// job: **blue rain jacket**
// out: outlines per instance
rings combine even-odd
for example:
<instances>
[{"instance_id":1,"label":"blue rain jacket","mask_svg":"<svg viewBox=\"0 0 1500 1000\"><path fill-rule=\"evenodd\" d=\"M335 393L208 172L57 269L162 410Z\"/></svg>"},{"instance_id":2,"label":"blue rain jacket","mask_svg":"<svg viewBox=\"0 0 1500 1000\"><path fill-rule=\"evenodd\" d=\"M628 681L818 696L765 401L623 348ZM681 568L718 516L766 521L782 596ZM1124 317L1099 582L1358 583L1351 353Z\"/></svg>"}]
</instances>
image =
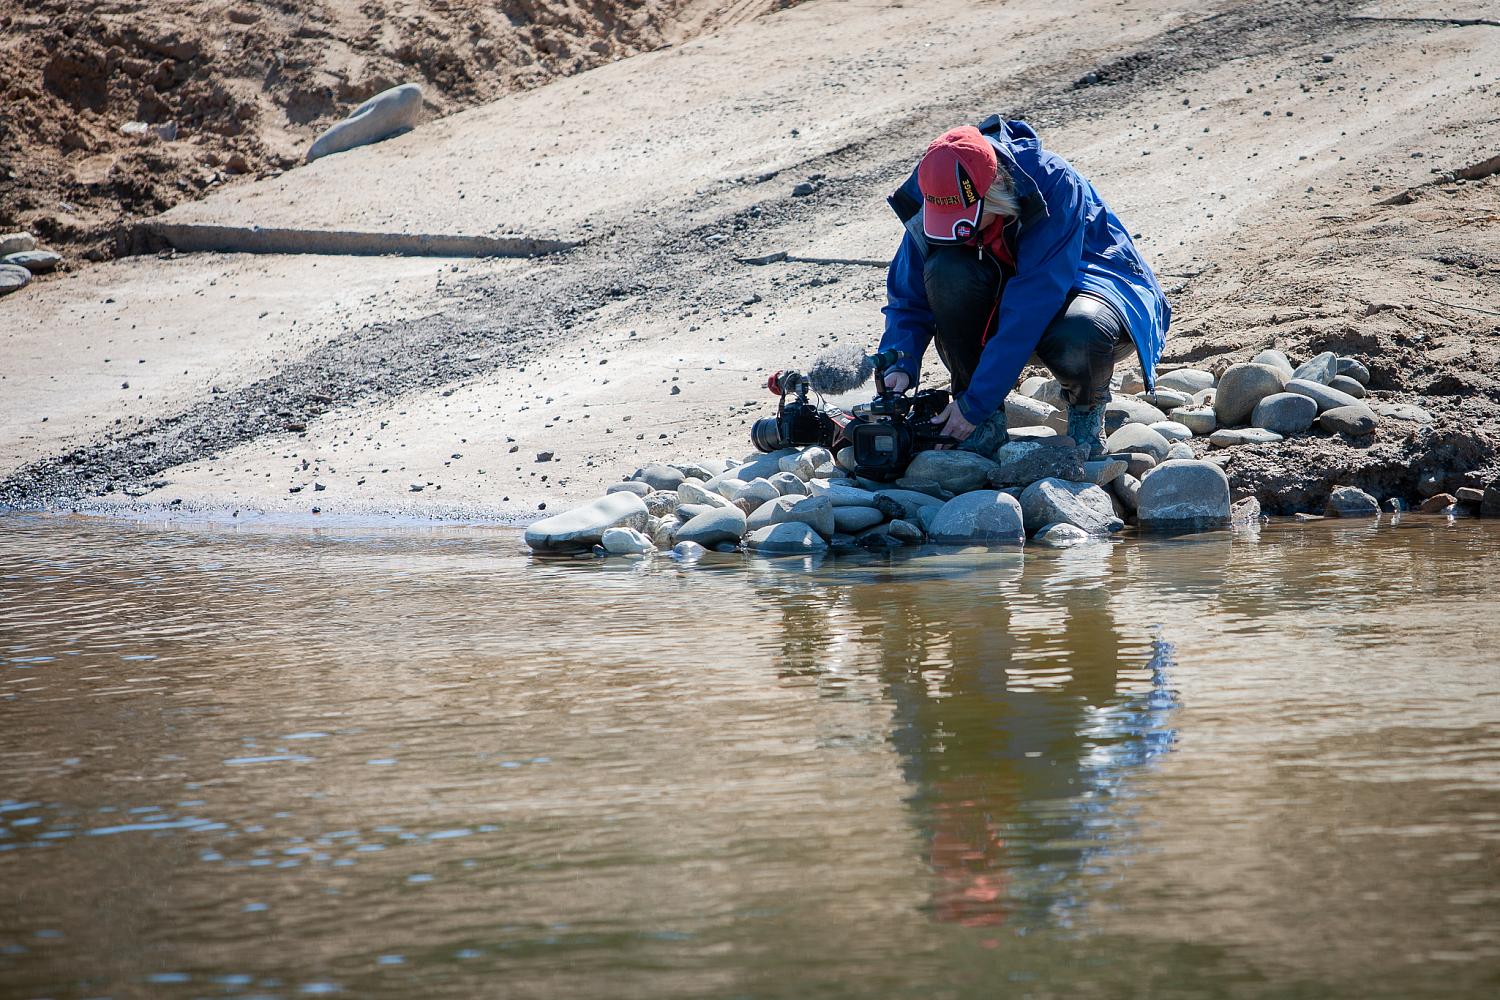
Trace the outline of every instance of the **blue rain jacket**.
<instances>
[{"instance_id":1,"label":"blue rain jacket","mask_svg":"<svg viewBox=\"0 0 1500 1000\"><path fill-rule=\"evenodd\" d=\"M970 384L956 402L967 420L976 425L1001 406L1052 319L1062 310L1067 294L1075 289L1096 295L1113 305L1127 324L1139 356L1146 385L1154 388L1156 367L1162 352L1172 310L1155 276L1133 244L1128 232L1087 180L1059 156L1043 148L1034 131L1026 122L992 116L977 127L994 144L1000 161L1013 177L1022 214L1005 229L1016 263L1015 273L1003 284L997 328L984 347ZM934 320L924 288L923 265L928 245L922 226L922 196L915 171L888 201L907 230L887 273L886 323L880 349L898 349L906 355L900 366L917 383L922 357L934 334Z\"/></svg>"}]
</instances>

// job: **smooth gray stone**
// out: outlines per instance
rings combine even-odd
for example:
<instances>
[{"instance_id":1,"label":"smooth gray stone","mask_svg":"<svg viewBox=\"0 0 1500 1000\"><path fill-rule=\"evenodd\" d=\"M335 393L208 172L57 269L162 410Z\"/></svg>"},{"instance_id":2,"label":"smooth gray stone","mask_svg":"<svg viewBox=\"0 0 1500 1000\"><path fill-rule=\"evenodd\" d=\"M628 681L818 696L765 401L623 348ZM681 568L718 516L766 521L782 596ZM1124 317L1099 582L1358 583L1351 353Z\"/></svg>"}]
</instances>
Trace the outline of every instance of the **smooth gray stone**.
<instances>
[{"instance_id":1,"label":"smooth gray stone","mask_svg":"<svg viewBox=\"0 0 1500 1000\"><path fill-rule=\"evenodd\" d=\"M1065 406L1061 383L1057 379L1040 376L1031 376L1024 380L1019 391L1023 395L1046 403L1054 407L1060 408Z\"/></svg>"},{"instance_id":2,"label":"smooth gray stone","mask_svg":"<svg viewBox=\"0 0 1500 1000\"><path fill-rule=\"evenodd\" d=\"M675 490L688 478L680 469L658 463L652 463L636 471L631 477L633 481L644 483L653 491Z\"/></svg>"},{"instance_id":3,"label":"smooth gray stone","mask_svg":"<svg viewBox=\"0 0 1500 1000\"><path fill-rule=\"evenodd\" d=\"M1029 533L1060 521L1072 524L1090 534L1104 535L1123 528L1123 521L1116 515L1112 501L1103 488L1092 484L1071 482L1052 478L1037 481L1023 491L1021 498L1024 524Z\"/></svg>"},{"instance_id":4,"label":"smooth gray stone","mask_svg":"<svg viewBox=\"0 0 1500 1000\"><path fill-rule=\"evenodd\" d=\"M1191 460L1197 458L1191 446L1182 441L1178 441L1171 444L1165 457L1165 461L1180 460Z\"/></svg>"},{"instance_id":5,"label":"smooth gray stone","mask_svg":"<svg viewBox=\"0 0 1500 1000\"><path fill-rule=\"evenodd\" d=\"M930 535L931 525L942 508L940 504L924 507L917 511L915 520L898 517L893 518L892 522L901 521L918 525L923 532Z\"/></svg>"},{"instance_id":6,"label":"smooth gray stone","mask_svg":"<svg viewBox=\"0 0 1500 1000\"><path fill-rule=\"evenodd\" d=\"M1111 434L1106 441L1105 448L1107 454L1141 452L1150 454L1158 461L1162 461L1171 443L1159 432L1146 425L1135 423L1127 423Z\"/></svg>"},{"instance_id":7,"label":"smooth gray stone","mask_svg":"<svg viewBox=\"0 0 1500 1000\"><path fill-rule=\"evenodd\" d=\"M1286 390L1304 395L1314 400L1320 413L1336 407L1356 406L1365 410L1375 419L1374 411L1365 403L1339 390L1323 384L1301 379L1294 379L1287 383Z\"/></svg>"},{"instance_id":8,"label":"smooth gray stone","mask_svg":"<svg viewBox=\"0 0 1500 1000\"><path fill-rule=\"evenodd\" d=\"M782 471L779 464L780 460L786 456L801 454L797 448L788 448L753 456L742 463L731 467L725 471L728 477L737 478L747 481L759 478L767 478Z\"/></svg>"},{"instance_id":9,"label":"smooth gray stone","mask_svg":"<svg viewBox=\"0 0 1500 1000\"><path fill-rule=\"evenodd\" d=\"M834 507L831 501L826 497L808 497L798 499L785 513L781 520L787 522L800 522L808 525L825 539L835 534Z\"/></svg>"},{"instance_id":10,"label":"smooth gray stone","mask_svg":"<svg viewBox=\"0 0 1500 1000\"><path fill-rule=\"evenodd\" d=\"M782 495L797 495L802 496L809 495L810 491L807 483L791 473L779 472L767 479Z\"/></svg>"},{"instance_id":11,"label":"smooth gray stone","mask_svg":"<svg viewBox=\"0 0 1500 1000\"><path fill-rule=\"evenodd\" d=\"M1187 426L1173 419L1149 425L1151 429L1156 431L1170 442L1186 441L1193 436L1192 430Z\"/></svg>"},{"instance_id":12,"label":"smooth gray stone","mask_svg":"<svg viewBox=\"0 0 1500 1000\"><path fill-rule=\"evenodd\" d=\"M646 527L649 514L642 498L630 493L613 493L584 506L537 521L528 527L523 535L526 543L533 551L552 552L588 551L602 542L603 533L611 527L629 527L640 531Z\"/></svg>"},{"instance_id":13,"label":"smooth gray stone","mask_svg":"<svg viewBox=\"0 0 1500 1000\"><path fill-rule=\"evenodd\" d=\"M904 478L932 480L942 489L954 494L966 492L979 488L984 484L989 473L997 467L996 463L981 455L961 450L929 450L918 453L908 466Z\"/></svg>"},{"instance_id":14,"label":"smooth gray stone","mask_svg":"<svg viewBox=\"0 0 1500 1000\"><path fill-rule=\"evenodd\" d=\"M613 555L640 555L654 553L656 547L653 541L640 531L632 528L624 527L609 528L602 534L601 543L606 552Z\"/></svg>"},{"instance_id":15,"label":"smooth gray stone","mask_svg":"<svg viewBox=\"0 0 1500 1000\"><path fill-rule=\"evenodd\" d=\"M925 538L925 533L921 527L903 519L895 519L885 526L892 537L906 544L920 544Z\"/></svg>"},{"instance_id":16,"label":"smooth gray stone","mask_svg":"<svg viewBox=\"0 0 1500 1000\"><path fill-rule=\"evenodd\" d=\"M797 522L782 522L751 531L745 538L744 547L750 551L772 554L801 554L825 551L829 544L808 524Z\"/></svg>"},{"instance_id":17,"label":"smooth gray stone","mask_svg":"<svg viewBox=\"0 0 1500 1000\"><path fill-rule=\"evenodd\" d=\"M1329 350L1318 355L1296 368L1293 373L1292 378L1317 382L1327 386L1337 374L1337 355Z\"/></svg>"},{"instance_id":18,"label":"smooth gray stone","mask_svg":"<svg viewBox=\"0 0 1500 1000\"><path fill-rule=\"evenodd\" d=\"M1121 452L1108 455L1106 457L1119 459L1127 462L1127 474L1139 478L1158 464L1157 458L1152 454L1145 452Z\"/></svg>"},{"instance_id":19,"label":"smooth gray stone","mask_svg":"<svg viewBox=\"0 0 1500 1000\"><path fill-rule=\"evenodd\" d=\"M62 262L62 257L58 254L50 251L40 250L29 250L9 254L0 259L0 264L20 267L24 268L33 274L40 274L52 272Z\"/></svg>"},{"instance_id":20,"label":"smooth gray stone","mask_svg":"<svg viewBox=\"0 0 1500 1000\"><path fill-rule=\"evenodd\" d=\"M1363 399L1367 393L1364 384L1347 375L1335 375L1329 384L1333 388L1344 392L1358 399Z\"/></svg>"},{"instance_id":21,"label":"smooth gray stone","mask_svg":"<svg viewBox=\"0 0 1500 1000\"><path fill-rule=\"evenodd\" d=\"M852 506L873 506L877 493L841 483L831 483L821 487L815 482L810 485L810 493L814 496L825 496L835 507Z\"/></svg>"},{"instance_id":22,"label":"smooth gray stone","mask_svg":"<svg viewBox=\"0 0 1500 1000\"><path fill-rule=\"evenodd\" d=\"M1226 428L1214 432L1209 439L1211 447L1221 448L1249 444L1266 444L1285 440L1282 434L1260 428Z\"/></svg>"},{"instance_id":23,"label":"smooth gray stone","mask_svg":"<svg viewBox=\"0 0 1500 1000\"><path fill-rule=\"evenodd\" d=\"M990 490L977 490L960 495L942 505L932 520L928 533L933 541L942 544L1023 544L1025 539L1024 523L1021 506L1014 497L1002 492Z\"/></svg>"},{"instance_id":24,"label":"smooth gray stone","mask_svg":"<svg viewBox=\"0 0 1500 1000\"><path fill-rule=\"evenodd\" d=\"M1287 380L1293 377L1294 368L1285 354L1281 351L1274 349L1268 349L1260 352L1251 359L1251 363L1265 365L1281 372Z\"/></svg>"},{"instance_id":25,"label":"smooth gray stone","mask_svg":"<svg viewBox=\"0 0 1500 1000\"><path fill-rule=\"evenodd\" d=\"M1231 506L1228 478L1222 469L1214 463L1198 460L1173 460L1161 464L1143 479L1138 494L1136 516L1142 529L1159 530L1188 527L1207 527L1228 524Z\"/></svg>"},{"instance_id":26,"label":"smooth gray stone","mask_svg":"<svg viewBox=\"0 0 1500 1000\"><path fill-rule=\"evenodd\" d=\"M1216 380L1211 373L1200 369L1185 368L1163 373L1158 375L1156 381L1159 388L1172 389L1185 393L1190 396L1195 393L1215 386Z\"/></svg>"},{"instance_id":27,"label":"smooth gray stone","mask_svg":"<svg viewBox=\"0 0 1500 1000\"><path fill-rule=\"evenodd\" d=\"M1060 522L1048 525L1036 533L1035 542L1053 547L1068 547L1079 543L1088 541L1092 536L1087 532L1077 526L1067 523Z\"/></svg>"},{"instance_id":28,"label":"smooth gray stone","mask_svg":"<svg viewBox=\"0 0 1500 1000\"><path fill-rule=\"evenodd\" d=\"M646 483L630 481L611 484L607 489L605 493L628 492L644 498L652 492L650 487Z\"/></svg>"},{"instance_id":29,"label":"smooth gray stone","mask_svg":"<svg viewBox=\"0 0 1500 1000\"><path fill-rule=\"evenodd\" d=\"M702 558L707 552L705 547L695 542L689 541L674 543L671 550L671 554L675 559L685 562L691 562Z\"/></svg>"},{"instance_id":30,"label":"smooth gray stone","mask_svg":"<svg viewBox=\"0 0 1500 1000\"><path fill-rule=\"evenodd\" d=\"M755 530L782 522L785 518L785 513L803 498L796 495L786 495L764 503L755 509L747 518L747 526L749 530Z\"/></svg>"},{"instance_id":31,"label":"smooth gray stone","mask_svg":"<svg viewBox=\"0 0 1500 1000\"><path fill-rule=\"evenodd\" d=\"M1125 425L1132 424L1150 425L1167 419L1166 414L1159 408L1143 400L1131 396L1115 395L1106 406L1105 425L1106 431L1114 431Z\"/></svg>"},{"instance_id":32,"label":"smooth gray stone","mask_svg":"<svg viewBox=\"0 0 1500 1000\"><path fill-rule=\"evenodd\" d=\"M34 236L28 232L14 232L0 235L0 258L14 253L35 250L37 245Z\"/></svg>"},{"instance_id":33,"label":"smooth gray stone","mask_svg":"<svg viewBox=\"0 0 1500 1000\"><path fill-rule=\"evenodd\" d=\"M1362 436L1372 433L1376 426L1376 417L1368 407L1362 406L1332 407L1318 416L1318 423L1320 428L1331 433L1338 433L1353 436Z\"/></svg>"},{"instance_id":34,"label":"smooth gray stone","mask_svg":"<svg viewBox=\"0 0 1500 1000\"><path fill-rule=\"evenodd\" d=\"M1127 473L1115 479L1110 485L1111 491L1128 513L1134 514L1138 507L1138 496L1141 485L1141 481L1133 475Z\"/></svg>"},{"instance_id":35,"label":"smooth gray stone","mask_svg":"<svg viewBox=\"0 0 1500 1000\"><path fill-rule=\"evenodd\" d=\"M720 492L732 501L745 501L753 508L781 496L781 491L767 479L762 478L746 482L741 482L737 485L730 485L730 481L722 485Z\"/></svg>"},{"instance_id":36,"label":"smooth gray stone","mask_svg":"<svg viewBox=\"0 0 1500 1000\"><path fill-rule=\"evenodd\" d=\"M1211 407L1200 407L1195 406L1180 408L1173 411L1172 420L1188 428L1194 436L1207 436L1217 429L1217 417Z\"/></svg>"},{"instance_id":37,"label":"smooth gray stone","mask_svg":"<svg viewBox=\"0 0 1500 1000\"><path fill-rule=\"evenodd\" d=\"M422 98L421 88L415 84L403 84L376 95L361 104L345 119L332 126L316 139L306 154L307 163L322 157L385 139L409 130L416 125L421 110Z\"/></svg>"},{"instance_id":38,"label":"smooth gray stone","mask_svg":"<svg viewBox=\"0 0 1500 1000\"><path fill-rule=\"evenodd\" d=\"M747 518L737 507L729 506L697 514L679 527L676 534L677 541L691 541L708 548L727 542L737 543L747 529Z\"/></svg>"},{"instance_id":39,"label":"smooth gray stone","mask_svg":"<svg viewBox=\"0 0 1500 1000\"><path fill-rule=\"evenodd\" d=\"M7 265L0 265L0 296L7 295L24 287L31 282L32 278L31 272L23 267Z\"/></svg>"},{"instance_id":40,"label":"smooth gray stone","mask_svg":"<svg viewBox=\"0 0 1500 1000\"><path fill-rule=\"evenodd\" d=\"M1134 370L1130 370L1123 373L1120 377L1120 384L1119 391L1126 394L1131 394L1145 390L1145 383L1142 373Z\"/></svg>"},{"instance_id":41,"label":"smooth gray stone","mask_svg":"<svg viewBox=\"0 0 1500 1000\"><path fill-rule=\"evenodd\" d=\"M712 507L726 507L731 506L730 501L713 490L708 483L701 483L695 480L685 480L676 488L680 504L687 504L706 505Z\"/></svg>"},{"instance_id":42,"label":"smooth gray stone","mask_svg":"<svg viewBox=\"0 0 1500 1000\"><path fill-rule=\"evenodd\" d=\"M1428 411L1417 405L1406 403L1373 402L1368 404L1375 413L1382 417L1428 424L1432 423L1434 418Z\"/></svg>"},{"instance_id":43,"label":"smooth gray stone","mask_svg":"<svg viewBox=\"0 0 1500 1000\"><path fill-rule=\"evenodd\" d=\"M1266 397L1256 404L1251 416L1251 425L1283 435L1302 433L1309 429L1317 416L1317 405L1312 399L1299 393L1281 392Z\"/></svg>"},{"instance_id":44,"label":"smooth gray stone","mask_svg":"<svg viewBox=\"0 0 1500 1000\"><path fill-rule=\"evenodd\" d=\"M791 474L802 480L807 481L815 477L816 471L819 464L815 457L804 453L795 453L778 459L778 468L781 472Z\"/></svg>"},{"instance_id":45,"label":"smooth gray stone","mask_svg":"<svg viewBox=\"0 0 1500 1000\"><path fill-rule=\"evenodd\" d=\"M1012 428L1008 429L1008 437L1010 441L1030 440L1050 440L1062 437L1057 430L1049 426L1042 425L1032 427ZM1063 438L1070 443L1071 439Z\"/></svg>"},{"instance_id":46,"label":"smooth gray stone","mask_svg":"<svg viewBox=\"0 0 1500 1000\"><path fill-rule=\"evenodd\" d=\"M885 520L885 514L873 507L834 507L833 514L835 531L841 533L854 534L880 523Z\"/></svg>"},{"instance_id":47,"label":"smooth gray stone","mask_svg":"<svg viewBox=\"0 0 1500 1000\"><path fill-rule=\"evenodd\" d=\"M1158 387L1155 391L1142 393L1137 397L1168 414L1174 409L1192 404L1192 397L1191 393L1169 388Z\"/></svg>"},{"instance_id":48,"label":"smooth gray stone","mask_svg":"<svg viewBox=\"0 0 1500 1000\"><path fill-rule=\"evenodd\" d=\"M690 503L680 503L674 512L677 519L681 522L685 522L700 514L723 508L717 505Z\"/></svg>"},{"instance_id":49,"label":"smooth gray stone","mask_svg":"<svg viewBox=\"0 0 1500 1000\"><path fill-rule=\"evenodd\" d=\"M1337 363L1337 374L1350 377L1368 387L1371 376L1367 366L1358 359L1346 357L1339 357Z\"/></svg>"},{"instance_id":50,"label":"smooth gray stone","mask_svg":"<svg viewBox=\"0 0 1500 1000\"><path fill-rule=\"evenodd\" d=\"M1325 511L1325 516L1348 517L1357 517L1378 516L1380 506L1373 496L1357 487L1349 486L1336 486L1331 492Z\"/></svg>"},{"instance_id":51,"label":"smooth gray stone","mask_svg":"<svg viewBox=\"0 0 1500 1000\"><path fill-rule=\"evenodd\" d=\"M1114 458L1105 458L1084 463L1084 480L1095 485L1106 486L1119 477L1127 474L1128 465L1126 461Z\"/></svg>"},{"instance_id":52,"label":"smooth gray stone","mask_svg":"<svg viewBox=\"0 0 1500 1000\"><path fill-rule=\"evenodd\" d=\"M1251 363L1231 365L1222 375L1216 388L1214 407L1216 417L1221 427L1243 424L1249 419L1256 404L1265 397L1283 391L1286 380L1281 370L1264 365Z\"/></svg>"},{"instance_id":53,"label":"smooth gray stone","mask_svg":"<svg viewBox=\"0 0 1500 1000\"><path fill-rule=\"evenodd\" d=\"M668 517L675 513L679 505L679 499L675 490L671 491L660 490L649 493L643 498L649 513L657 517Z\"/></svg>"},{"instance_id":54,"label":"smooth gray stone","mask_svg":"<svg viewBox=\"0 0 1500 1000\"><path fill-rule=\"evenodd\" d=\"M1070 446L1060 446L1049 441L1034 441L1014 440L1001 447L996 453L996 460L987 480L989 485L995 487L1010 485L1027 486L1041 478L1082 479L1085 475L1085 450Z\"/></svg>"},{"instance_id":55,"label":"smooth gray stone","mask_svg":"<svg viewBox=\"0 0 1500 1000\"><path fill-rule=\"evenodd\" d=\"M1008 426L1015 428L1044 425L1058 412L1057 408L1047 403L1015 393L1010 393L1005 397L1004 408Z\"/></svg>"}]
</instances>

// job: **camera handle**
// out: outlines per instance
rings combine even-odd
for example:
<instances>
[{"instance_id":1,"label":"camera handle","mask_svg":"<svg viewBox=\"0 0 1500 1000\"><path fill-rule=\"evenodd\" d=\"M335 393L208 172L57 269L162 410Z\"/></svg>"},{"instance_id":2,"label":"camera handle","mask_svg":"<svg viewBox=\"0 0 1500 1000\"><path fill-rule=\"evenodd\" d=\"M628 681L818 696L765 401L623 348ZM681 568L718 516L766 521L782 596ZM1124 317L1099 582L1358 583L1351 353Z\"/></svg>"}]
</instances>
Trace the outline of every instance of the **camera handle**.
<instances>
[{"instance_id":1,"label":"camera handle","mask_svg":"<svg viewBox=\"0 0 1500 1000\"><path fill-rule=\"evenodd\" d=\"M886 399L893 398L899 395L895 390L890 389L887 385L885 377L888 371L900 362L905 356L903 352L895 349L887 349L869 357L876 373L877 397Z\"/></svg>"}]
</instances>

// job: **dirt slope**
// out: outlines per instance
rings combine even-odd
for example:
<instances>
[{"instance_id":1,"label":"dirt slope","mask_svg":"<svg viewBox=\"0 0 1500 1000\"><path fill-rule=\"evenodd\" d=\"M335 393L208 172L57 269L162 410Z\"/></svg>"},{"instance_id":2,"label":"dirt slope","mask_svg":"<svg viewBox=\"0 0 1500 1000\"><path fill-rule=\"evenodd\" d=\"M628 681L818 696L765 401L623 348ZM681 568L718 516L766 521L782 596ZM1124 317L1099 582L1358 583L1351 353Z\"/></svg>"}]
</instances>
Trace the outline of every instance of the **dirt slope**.
<instances>
[{"instance_id":1,"label":"dirt slope","mask_svg":"<svg viewBox=\"0 0 1500 1000\"><path fill-rule=\"evenodd\" d=\"M773 135L789 161L757 174L731 162L688 203L669 197L599 215L596 238L576 251L497 272L454 261L420 316L348 323L248 374L232 352L192 363L193 377L223 379L224 393L165 396L119 377L216 333L185 324L127 333L123 319L111 344L59 312L54 320L77 344L75 380L94 371L102 387L64 427L39 405L14 419L47 443L0 481L0 504L187 507L518 518L586 497L646 460L744 452L749 422L771 406L757 387L767 369L800 362L832 340L870 344L878 334L884 280L880 267L743 262L771 251L854 259L889 255L897 232L882 199L935 132L994 107L1021 114L1089 175L1134 227L1175 302L1167 362L1221 365L1274 344L1303 359L1317 348L1348 350L1370 360L1376 401L1420 403L1437 417L1431 426L1390 420L1369 440L1313 438L1233 449L1227 468L1237 495L1256 493L1272 512L1318 508L1332 482L1413 498L1487 481L1500 470L1496 281L1500 180L1484 167L1500 150L1494 95L1500 84L1500 26L1367 18L1360 2L1157 3L1150 10L1099 5L1088 17L1028 4L974 6L992 36L1019 40L1014 50L951 53L950 20L872 0L827 0L665 53L644 56L441 122L443 134L477 118L497 150L532 128L548 141L533 104L567 98L597 118L639 117L618 94L661 91L666 116L701 96L684 82L736 73L734 99L705 99L693 120L732 133L735 152ZM615 183L649 189L647 171L703 161L701 133L685 138L662 130L649 161L627 161ZM248 298L265 293L246 262L188 257L149 266L181 269ZM400 172L412 134L338 167ZM945 71L949 60L967 59L973 91L955 92ZM284 333L298 324L290 312L263 320ZM131 262L111 262L125 290Z\"/></svg>"},{"instance_id":2,"label":"dirt slope","mask_svg":"<svg viewBox=\"0 0 1500 1000\"><path fill-rule=\"evenodd\" d=\"M429 116L439 116L639 52L667 45L792 4L797 0L365 0L172 0L0 0L0 145L0 230L29 229L52 246L97 260L113 255L120 223L157 213L226 184L277 174L299 162L311 138L369 96L402 82L422 84ZM130 121L161 127L170 140L157 133L122 134Z\"/></svg>"}]
</instances>

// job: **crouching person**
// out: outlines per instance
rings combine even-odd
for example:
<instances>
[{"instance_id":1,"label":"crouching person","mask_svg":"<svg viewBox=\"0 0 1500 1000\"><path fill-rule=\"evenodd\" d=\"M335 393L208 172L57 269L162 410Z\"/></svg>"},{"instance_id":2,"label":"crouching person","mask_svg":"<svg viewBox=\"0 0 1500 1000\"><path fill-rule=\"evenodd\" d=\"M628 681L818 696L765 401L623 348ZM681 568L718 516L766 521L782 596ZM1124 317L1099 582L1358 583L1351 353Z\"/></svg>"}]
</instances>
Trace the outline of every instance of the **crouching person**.
<instances>
[{"instance_id":1,"label":"crouching person","mask_svg":"<svg viewBox=\"0 0 1500 1000\"><path fill-rule=\"evenodd\" d=\"M898 392L916 384L924 351L932 342L951 377L953 401L939 417L944 431L965 449L990 455L1007 440L1003 400L1033 354L1055 375L1068 404L1068 434L1094 457L1104 453L1104 412L1115 362L1136 353L1148 388L1152 386L1172 312L1161 288L1124 227L1087 180L1059 156L1043 148L1029 124L992 117L979 125L954 128L933 141L909 179L888 199L907 230L887 277L886 327L880 348L901 350L906 357L886 380Z\"/></svg>"}]
</instances>

